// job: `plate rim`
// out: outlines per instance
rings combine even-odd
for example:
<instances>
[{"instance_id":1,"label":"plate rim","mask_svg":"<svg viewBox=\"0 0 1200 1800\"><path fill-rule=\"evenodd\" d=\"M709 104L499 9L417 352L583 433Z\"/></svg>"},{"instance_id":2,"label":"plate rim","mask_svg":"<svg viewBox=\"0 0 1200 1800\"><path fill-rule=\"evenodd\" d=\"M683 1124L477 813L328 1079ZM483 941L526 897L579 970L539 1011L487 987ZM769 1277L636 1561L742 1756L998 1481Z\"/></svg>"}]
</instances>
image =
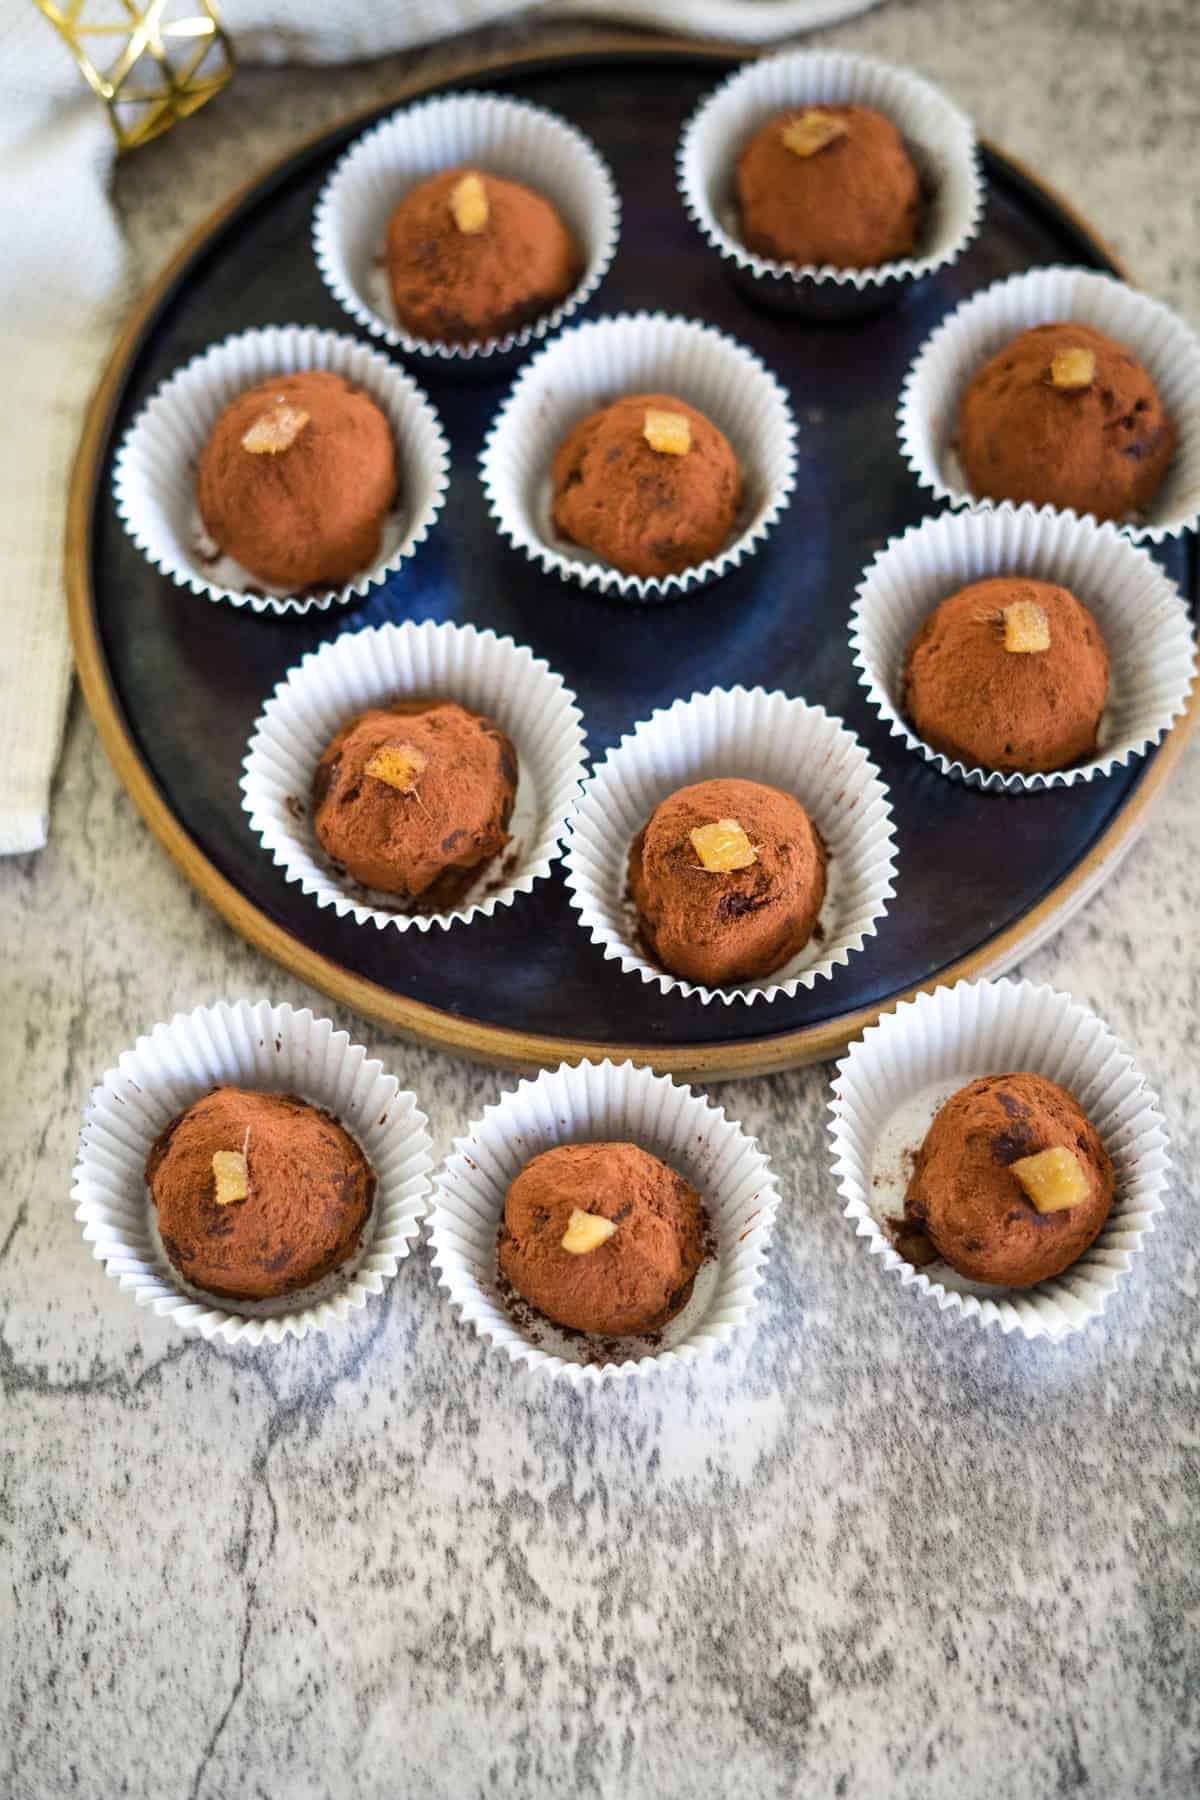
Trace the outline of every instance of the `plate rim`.
<instances>
[{"instance_id":1,"label":"plate rim","mask_svg":"<svg viewBox=\"0 0 1200 1800\"><path fill-rule=\"evenodd\" d=\"M1129 849L1175 768L1200 715L1200 682L1194 684L1186 708L1150 761L1136 789L1080 861L1019 919L925 981L869 1005L789 1032L685 1046L596 1042L487 1024L407 998L344 967L294 936L224 876L203 852L167 803L139 755L111 681L96 629L90 550L94 509L101 497L100 466L113 415L143 338L172 289L228 218L316 145L392 107L456 82L534 71L559 62L615 59L752 60L744 44L618 33L515 48L468 58L438 60L377 101L301 137L209 211L146 288L121 328L86 410L69 483L64 546L64 571L75 668L86 704L108 758L147 825L188 880L243 939L334 1002L413 1041L502 1068L552 1067L563 1061L631 1061L665 1074L714 1081L771 1073L833 1059L885 1013L935 987L1002 973L1043 942L1089 899ZM1136 286L1125 263L1071 203L1023 162L981 137L980 148L1001 161L1077 230L1120 278Z\"/></svg>"}]
</instances>

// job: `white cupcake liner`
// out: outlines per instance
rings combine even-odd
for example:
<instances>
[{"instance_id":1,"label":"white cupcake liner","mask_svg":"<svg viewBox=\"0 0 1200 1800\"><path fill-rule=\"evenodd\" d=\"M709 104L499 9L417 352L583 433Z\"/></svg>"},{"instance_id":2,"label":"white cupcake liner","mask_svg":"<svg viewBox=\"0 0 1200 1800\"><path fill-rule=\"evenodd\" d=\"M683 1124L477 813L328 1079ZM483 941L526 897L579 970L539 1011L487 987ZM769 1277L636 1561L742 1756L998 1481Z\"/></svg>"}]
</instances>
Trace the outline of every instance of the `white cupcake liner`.
<instances>
[{"instance_id":1,"label":"white cupcake liner","mask_svg":"<svg viewBox=\"0 0 1200 1800\"><path fill-rule=\"evenodd\" d=\"M528 649L470 625L405 622L346 633L305 656L278 685L255 725L240 785L251 828L286 876L321 906L378 928L429 930L492 915L550 872L587 768L582 716L563 680ZM512 739L518 759L518 787L509 831L511 842L454 909L430 914L406 910L397 896L370 891L333 867L311 828L310 790L318 760L337 730L354 714L401 698L447 696L499 723Z\"/></svg>"},{"instance_id":2,"label":"white cupcake liner","mask_svg":"<svg viewBox=\"0 0 1200 1800\"><path fill-rule=\"evenodd\" d=\"M933 271L954 263L979 233L985 194L971 121L935 87L909 71L869 57L833 50L800 50L772 56L740 68L703 102L683 130L677 157L678 184L685 209L708 242L752 296L771 306L835 315L879 307ZM742 242L734 184L735 164L743 145L772 114L812 104L861 104L883 112L898 128L917 168L925 198L920 255L861 269L838 268L828 264L797 264L757 255Z\"/></svg>"},{"instance_id":3,"label":"white cupcake liner","mask_svg":"<svg viewBox=\"0 0 1200 1800\"><path fill-rule=\"evenodd\" d=\"M117 512L133 540L156 568L189 591L261 613L300 612L351 603L388 579L426 538L443 505L449 478L449 448L434 407L409 376L372 348L333 332L291 325L256 329L230 337L191 360L158 388L128 430L115 463L114 489ZM387 416L396 446L399 493L395 511L385 520L380 558L342 588L300 596L271 586L227 557L205 556L195 488L199 460L220 412L240 393L271 376L312 370L330 371L365 389Z\"/></svg>"},{"instance_id":4,"label":"white cupcake liner","mask_svg":"<svg viewBox=\"0 0 1200 1800\"><path fill-rule=\"evenodd\" d=\"M548 335L583 306L599 286L615 254L620 228L620 206L611 172L584 134L542 107L481 92L438 97L398 112L355 142L334 168L319 197L314 216L314 252L322 277L336 300L360 326L406 354L492 373L495 358L506 358ZM382 262L387 223L394 206L415 184L448 168L465 165L524 184L554 204L581 252L585 269L575 289L549 313L497 338L460 343L438 342L409 335L396 319Z\"/></svg>"},{"instance_id":5,"label":"white cupcake liner","mask_svg":"<svg viewBox=\"0 0 1200 1800\"><path fill-rule=\"evenodd\" d=\"M135 1300L194 1335L249 1347L336 1329L384 1288L416 1241L430 1183L431 1141L415 1099L361 1046L310 1011L243 1000L179 1014L139 1038L93 1091L85 1111L71 1197L93 1255ZM163 1127L216 1084L298 1095L328 1110L360 1144L376 1175L376 1192L360 1250L350 1261L307 1289L269 1300L243 1302L209 1295L187 1284L164 1255L145 1177L146 1157Z\"/></svg>"},{"instance_id":6,"label":"white cupcake liner","mask_svg":"<svg viewBox=\"0 0 1200 1800\"><path fill-rule=\"evenodd\" d=\"M828 978L874 935L894 892L895 840L888 791L861 743L821 707L777 692L737 687L682 699L635 726L587 781L566 852L567 884L581 923L609 959L662 990L726 1004L776 1000ZM807 810L828 851L827 892L814 937L787 965L772 974L735 986L712 988L676 977L647 959L640 945L627 876L630 843L660 802L679 787L724 775L759 781L793 794Z\"/></svg>"},{"instance_id":7,"label":"white cupcake liner","mask_svg":"<svg viewBox=\"0 0 1200 1800\"><path fill-rule=\"evenodd\" d=\"M435 1178L436 1193L428 1224L435 1269L453 1307L484 1337L516 1362L579 1387L632 1379L697 1361L728 1341L752 1312L778 1203L776 1180L757 1142L703 1097L644 1067L606 1062L566 1065L519 1084L471 1125ZM681 1313L649 1338L596 1339L561 1330L523 1306L506 1306L497 1278L497 1237L509 1185L531 1158L559 1144L592 1141L632 1141L664 1161L694 1185L703 1200L716 1249L698 1273L691 1299Z\"/></svg>"},{"instance_id":8,"label":"white cupcake liner","mask_svg":"<svg viewBox=\"0 0 1200 1800\"><path fill-rule=\"evenodd\" d=\"M1200 524L1200 338L1163 304L1109 276L1077 268L1054 266L1032 269L1000 281L967 299L936 328L918 353L903 384L898 412L900 448L921 485L955 506L996 507L1001 501L971 494L954 448L962 390L976 370L1017 335L1039 324L1062 321L1085 323L1126 345L1149 371L1179 438L1171 466L1145 517L1121 522L1121 528L1137 541L1158 543Z\"/></svg>"},{"instance_id":9,"label":"white cupcake liner","mask_svg":"<svg viewBox=\"0 0 1200 1800\"><path fill-rule=\"evenodd\" d=\"M1100 1314L1161 1209L1169 1169L1168 1138L1154 1093L1103 1022L1069 996L1028 982L996 981L937 988L901 1005L865 1032L839 1064L830 1110L834 1175L857 1234L904 1286L933 1301L947 1318L1058 1340ZM920 1271L902 1259L882 1225L887 1218L902 1214L911 1154L919 1147L938 1108L956 1090L980 1076L1026 1070L1043 1075L1070 1091L1095 1126L1116 1167L1114 1205L1102 1233L1077 1262L1058 1276L1024 1291L971 1282L940 1262Z\"/></svg>"},{"instance_id":10,"label":"white cupcake liner","mask_svg":"<svg viewBox=\"0 0 1200 1800\"><path fill-rule=\"evenodd\" d=\"M1159 742L1186 706L1195 670L1196 647L1187 607L1160 565L1113 526L1065 513L1005 503L993 509L936 515L889 542L864 572L851 613L851 649L868 697L893 734L945 774L988 792L1013 793L1070 785L1109 774ZM1110 689L1093 760L1070 769L1029 775L988 770L948 758L918 737L903 714L903 675L907 648L919 627L940 602L968 584L1002 574L1050 581L1071 590L1095 616L1110 652Z\"/></svg>"},{"instance_id":11,"label":"white cupcake liner","mask_svg":"<svg viewBox=\"0 0 1200 1800\"><path fill-rule=\"evenodd\" d=\"M758 549L788 501L795 484L796 426L785 391L754 353L716 330L677 316L640 313L596 320L574 327L545 348L520 375L489 433L481 459L482 479L490 510L502 535L545 571L604 594L647 602L668 599L717 581ZM679 573L656 579L623 573L589 551L558 536L552 523L552 460L562 438L577 420L626 394L659 393L691 403L725 434L737 458L744 485L744 501L729 542L717 556Z\"/></svg>"}]
</instances>

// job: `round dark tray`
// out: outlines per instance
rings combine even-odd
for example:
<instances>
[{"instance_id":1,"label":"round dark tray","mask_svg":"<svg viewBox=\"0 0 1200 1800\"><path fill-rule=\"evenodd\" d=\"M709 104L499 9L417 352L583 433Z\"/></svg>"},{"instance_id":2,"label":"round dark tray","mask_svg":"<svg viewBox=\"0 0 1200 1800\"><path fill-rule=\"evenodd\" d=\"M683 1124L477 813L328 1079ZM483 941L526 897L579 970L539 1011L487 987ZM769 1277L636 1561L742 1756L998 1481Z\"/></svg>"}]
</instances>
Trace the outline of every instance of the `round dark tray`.
<instances>
[{"instance_id":1,"label":"round dark tray","mask_svg":"<svg viewBox=\"0 0 1200 1800\"><path fill-rule=\"evenodd\" d=\"M543 1063L578 1054L631 1055L666 1070L709 1077L773 1069L833 1054L891 1001L936 981L1000 971L1050 933L1096 886L1127 846L1195 720L1196 700L1160 751L1103 780L1014 799L982 794L939 776L890 737L858 687L847 644L848 610L864 563L891 537L931 510L899 456L894 414L903 373L934 323L963 297L1010 271L1059 260L1112 270L1112 255L1063 202L996 150L984 149L989 198L982 236L954 268L935 276L898 308L855 324L813 326L754 310L738 293L685 216L675 191L674 151L683 120L736 60L725 51L639 42L469 68L438 88L484 85L551 107L590 134L612 165L625 211L619 255L587 314L647 308L694 314L754 348L788 387L801 429L797 492L763 550L723 583L673 605L645 609L593 597L537 572L499 539L486 512L476 466L486 430L512 380L464 382L419 369L453 444L452 490L438 526L413 560L362 605L295 617L255 617L180 590L146 564L117 521L110 492L114 450L131 418L160 381L207 344L245 327L294 321L353 329L322 285L311 252L311 210L323 180L350 140L391 107L358 116L301 148L208 219L143 302L117 349L86 423L73 485L67 554L75 654L87 700L115 765L151 825L191 878L244 936L334 998L423 1040L501 1063ZM469 620L532 645L577 691L594 758L655 707L715 685L774 685L825 705L865 739L892 792L899 848L898 890L877 936L830 980L788 1002L702 1006L620 974L577 924L560 872L490 920L432 935L367 930L317 909L263 854L240 808L239 769L257 712L284 672L315 644L373 622L400 618ZM1191 600L1198 585L1191 541L1155 552Z\"/></svg>"}]
</instances>

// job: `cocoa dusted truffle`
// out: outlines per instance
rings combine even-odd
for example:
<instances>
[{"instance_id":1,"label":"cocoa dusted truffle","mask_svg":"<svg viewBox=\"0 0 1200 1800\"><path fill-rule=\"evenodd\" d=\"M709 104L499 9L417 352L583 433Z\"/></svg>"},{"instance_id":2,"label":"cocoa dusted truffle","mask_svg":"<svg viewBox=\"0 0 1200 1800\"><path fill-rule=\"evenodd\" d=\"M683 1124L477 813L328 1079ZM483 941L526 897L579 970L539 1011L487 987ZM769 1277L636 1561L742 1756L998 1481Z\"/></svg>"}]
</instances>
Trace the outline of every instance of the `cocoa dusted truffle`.
<instances>
[{"instance_id":1,"label":"cocoa dusted truffle","mask_svg":"<svg viewBox=\"0 0 1200 1800\"><path fill-rule=\"evenodd\" d=\"M667 971L712 988L752 980L778 970L812 938L826 892L826 856L820 837L804 808L790 794L766 785L738 778L718 778L681 788L662 801L632 843L629 859L629 888L647 950Z\"/></svg>"},{"instance_id":2,"label":"cocoa dusted truffle","mask_svg":"<svg viewBox=\"0 0 1200 1800\"><path fill-rule=\"evenodd\" d=\"M831 105L786 112L773 117L752 136L737 158L735 182L743 240L753 252L779 261L849 268L872 267L913 253L921 202L918 174L895 125L884 114L858 105Z\"/></svg>"},{"instance_id":3,"label":"cocoa dusted truffle","mask_svg":"<svg viewBox=\"0 0 1200 1800\"><path fill-rule=\"evenodd\" d=\"M329 1114L299 1098L223 1086L214 1089L168 1124L151 1148L145 1174L157 1212L159 1235L169 1260L189 1283L217 1295L247 1300L271 1298L310 1285L346 1261L357 1248L374 1200L375 1178L359 1145Z\"/></svg>"},{"instance_id":4,"label":"cocoa dusted truffle","mask_svg":"<svg viewBox=\"0 0 1200 1800\"><path fill-rule=\"evenodd\" d=\"M513 743L495 722L445 698L398 702L357 715L341 727L320 758L312 783L314 831L329 856L365 887L405 896L427 912L453 907L506 845L519 774Z\"/></svg>"},{"instance_id":5,"label":"cocoa dusted truffle","mask_svg":"<svg viewBox=\"0 0 1200 1800\"><path fill-rule=\"evenodd\" d=\"M1017 577L996 577L974 583L943 601L923 623L908 648L904 681L904 710L918 735L935 750L970 767L1029 773L1065 769L1092 756L1107 695L1109 656L1098 626L1090 611L1068 590L1045 582Z\"/></svg>"},{"instance_id":6,"label":"cocoa dusted truffle","mask_svg":"<svg viewBox=\"0 0 1200 1800\"><path fill-rule=\"evenodd\" d=\"M517 1292L552 1323L581 1332L613 1337L647 1333L662 1326L686 1305L704 1255L705 1217L699 1194L682 1176L636 1144L603 1142L561 1146L542 1153L525 1166L508 1189L498 1241L499 1270Z\"/></svg>"},{"instance_id":7,"label":"cocoa dusted truffle","mask_svg":"<svg viewBox=\"0 0 1200 1800\"><path fill-rule=\"evenodd\" d=\"M564 538L592 551L623 572L656 579L694 567L719 554L732 533L742 497L742 482L735 455L725 435L700 412L677 398L654 394L626 396L576 422L559 445L552 464L553 523Z\"/></svg>"},{"instance_id":8,"label":"cocoa dusted truffle","mask_svg":"<svg viewBox=\"0 0 1200 1800\"><path fill-rule=\"evenodd\" d=\"M386 238L386 268L397 320L411 334L435 342L459 343L499 337L551 311L579 281L582 265L579 251L557 211L546 199L520 184L478 171L455 167L421 182L405 195L390 215Z\"/></svg>"},{"instance_id":9,"label":"cocoa dusted truffle","mask_svg":"<svg viewBox=\"0 0 1200 1800\"><path fill-rule=\"evenodd\" d=\"M1127 347L1083 323L1043 324L1022 333L977 369L962 394L958 422L958 456L970 490L978 497L1047 504L1104 519L1123 520L1147 507L1161 484L1174 453L1177 436L1149 373Z\"/></svg>"},{"instance_id":10,"label":"cocoa dusted truffle","mask_svg":"<svg viewBox=\"0 0 1200 1800\"><path fill-rule=\"evenodd\" d=\"M918 1264L939 1257L969 1279L1010 1287L1028 1287L1062 1272L1079 1258L1101 1232L1115 1195L1113 1164L1097 1132L1070 1093L1039 1074L1018 1072L976 1079L952 1095L939 1110L916 1157L896 1238L902 1254Z\"/></svg>"},{"instance_id":11,"label":"cocoa dusted truffle","mask_svg":"<svg viewBox=\"0 0 1200 1800\"><path fill-rule=\"evenodd\" d=\"M269 586L295 592L319 585L339 586L371 567L379 556L383 523L397 496L396 453L389 422L373 398L326 370L275 376L239 394L219 416L200 460L196 495L203 526L220 550Z\"/></svg>"}]
</instances>

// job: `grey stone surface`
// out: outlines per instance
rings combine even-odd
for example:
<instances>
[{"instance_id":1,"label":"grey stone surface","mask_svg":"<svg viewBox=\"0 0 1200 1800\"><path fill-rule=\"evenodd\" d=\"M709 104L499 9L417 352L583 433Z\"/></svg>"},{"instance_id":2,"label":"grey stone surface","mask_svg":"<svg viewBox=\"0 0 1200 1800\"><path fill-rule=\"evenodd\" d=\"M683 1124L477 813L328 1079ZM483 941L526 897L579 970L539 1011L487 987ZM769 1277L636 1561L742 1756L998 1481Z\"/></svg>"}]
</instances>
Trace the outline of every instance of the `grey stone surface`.
<instances>
[{"instance_id":1,"label":"grey stone surface","mask_svg":"<svg viewBox=\"0 0 1200 1800\"><path fill-rule=\"evenodd\" d=\"M1166 1217L1103 1320L1057 1349L952 1329L870 1265L840 1215L824 1152L825 1068L723 1087L720 1101L765 1143L782 1177L784 1203L756 1330L692 1378L584 1398L517 1377L442 1305L423 1249L342 1337L240 1356L191 1342L135 1307L90 1259L66 1199L79 1115L90 1085L140 1031L179 1008L242 993L312 1003L314 995L243 946L188 887L141 825L76 703L45 853L0 864L5 997L0 1014L0 1561L0 1792L10 1796L302 1797L564 1795L680 1800L685 1796L1184 1797L1200 1791L1197 1156L1200 838L1194 803L1200 746L1194 745L1139 846L1104 891L1021 972L1066 988L1104 1013L1160 1092L1177 1166ZM984 131L1046 172L1104 230L1149 287L1198 320L1200 297L1193 6L909 0L831 35L926 69L972 111ZM116 189L145 279L216 196L304 131L390 91L405 65L396 60L344 71L244 72L234 92L120 169ZM343 1018L422 1097L440 1153L505 1080Z\"/></svg>"}]
</instances>

